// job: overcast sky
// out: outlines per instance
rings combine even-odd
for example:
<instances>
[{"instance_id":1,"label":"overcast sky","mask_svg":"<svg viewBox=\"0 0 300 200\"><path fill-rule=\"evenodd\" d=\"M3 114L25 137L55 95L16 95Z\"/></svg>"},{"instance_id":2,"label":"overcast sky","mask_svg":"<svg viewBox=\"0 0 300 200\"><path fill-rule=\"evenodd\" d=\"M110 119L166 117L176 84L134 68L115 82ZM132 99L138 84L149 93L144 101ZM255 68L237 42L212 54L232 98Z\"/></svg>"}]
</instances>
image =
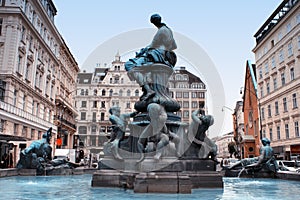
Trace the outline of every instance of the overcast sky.
<instances>
[{"instance_id":1,"label":"overcast sky","mask_svg":"<svg viewBox=\"0 0 300 200\"><path fill-rule=\"evenodd\" d=\"M93 51L100 45L110 39L120 34L139 29L148 28L153 28L153 26L149 21L149 17L154 13L159 13L162 17L162 21L166 23L173 31L181 34L192 40L204 50L213 62L221 78L223 84L226 97L225 106L234 110L236 100L242 100L239 92L244 83L244 77L246 62L249 58L255 64L254 55L251 50L255 47L255 39L253 36L266 20L274 11L282 1L280 0L270 0L266 1L258 0L238 0L216 1L192 0L179 1L169 0L158 1L116 0L105 1L93 0L78 1L70 0L53 0L57 10L57 15L55 18L55 24L60 32L78 63L80 68L92 71L94 66L83 66L86 60ZM220 134L222 134L232 131L232 122L230 109L224 109L226 122ZM111 57L112 62L118 50L123 48L115 47L116 51ZM99 55L99 63L108 62L105 60L101 61L101 55ZM145 41L145 46L148 42L149 41Z\"/></svg>"}]
</instances>

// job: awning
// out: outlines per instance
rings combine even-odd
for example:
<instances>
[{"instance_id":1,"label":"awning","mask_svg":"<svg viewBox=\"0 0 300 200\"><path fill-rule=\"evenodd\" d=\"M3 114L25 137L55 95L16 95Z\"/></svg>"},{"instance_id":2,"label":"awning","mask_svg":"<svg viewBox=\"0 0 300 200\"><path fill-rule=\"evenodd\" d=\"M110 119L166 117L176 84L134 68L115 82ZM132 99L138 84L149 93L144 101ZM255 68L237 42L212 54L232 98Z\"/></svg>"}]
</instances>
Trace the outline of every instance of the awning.
<instances>
[{"instance_id":1,"label":"awning","mask_svg":"<svg viewBox=\"0 0 300 200\"><path fill-rule=\"evenodd\" d=\"M7 141L5 142L12 141L27 141L27 139L23 137L11 135L4 134L0 134L0 141Z\"/></svg>"}]
</instances>

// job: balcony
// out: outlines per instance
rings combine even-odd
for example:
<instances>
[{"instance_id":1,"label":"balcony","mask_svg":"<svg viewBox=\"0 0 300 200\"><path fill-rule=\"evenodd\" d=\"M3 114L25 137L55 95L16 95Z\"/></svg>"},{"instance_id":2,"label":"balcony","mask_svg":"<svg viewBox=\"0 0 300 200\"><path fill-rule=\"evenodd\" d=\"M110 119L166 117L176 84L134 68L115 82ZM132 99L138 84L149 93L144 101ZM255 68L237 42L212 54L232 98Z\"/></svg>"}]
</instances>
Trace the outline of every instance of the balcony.
<instances>
[{"instance_id":1,"label":"balcony","mask_svg":"<svg viewBox=\"0 0 300 200\"><path fill-rule=\"evenodd\" d=\"M73 123L69 121L58 115L54 115L54 120L56 120L63 124L63 125L68 126L73 129L76 130L76 125Z\"/></svg>"},{"instance_id":2,"label":"balcony","mask_svg":"<svg viewBox=\"0 0 300 200\"><path fill-rule=\"evenodd\" d=\"M53 125L53 124L49 122L32 114L23 110L23 109L18 108L10 104L0 101L0 110L6 111L5 112L9 115L7 116L11 115L11 114L21 118L20 121L25 121L22 119L30 120L28 121L33 122L33 124L39 124L45 127L52 127Z\"/></svg>"}]
</instances>

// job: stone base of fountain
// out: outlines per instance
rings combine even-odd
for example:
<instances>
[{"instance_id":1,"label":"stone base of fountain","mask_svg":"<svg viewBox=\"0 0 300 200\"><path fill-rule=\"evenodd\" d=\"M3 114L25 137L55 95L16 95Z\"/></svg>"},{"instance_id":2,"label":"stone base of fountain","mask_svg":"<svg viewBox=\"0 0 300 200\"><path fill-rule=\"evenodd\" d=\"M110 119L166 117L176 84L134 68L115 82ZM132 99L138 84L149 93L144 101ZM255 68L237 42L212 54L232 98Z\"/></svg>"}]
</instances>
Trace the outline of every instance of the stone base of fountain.
<instances>
[{"instance_id":1,"label":"stone base of fountain","mask_svg":"<svg viewBox=\"0 0 300 200\"><path fill-rule=\"evenodd\" d=\"M161 160L157 161L150 157L146 157L142 162L136 164L136 160L117 161L112 158L104 158L99 165L99 170L93 174L92 183L92 187L118 187L132 189L137 193L191 193L191 190L195 188L223 188L222 174L220 172L216 172L216 163L211 160L191 159L176 159L175 157L163 158ZM113 170L110 166L113 166L117 168Z\"/></svg>"}]
</instances>

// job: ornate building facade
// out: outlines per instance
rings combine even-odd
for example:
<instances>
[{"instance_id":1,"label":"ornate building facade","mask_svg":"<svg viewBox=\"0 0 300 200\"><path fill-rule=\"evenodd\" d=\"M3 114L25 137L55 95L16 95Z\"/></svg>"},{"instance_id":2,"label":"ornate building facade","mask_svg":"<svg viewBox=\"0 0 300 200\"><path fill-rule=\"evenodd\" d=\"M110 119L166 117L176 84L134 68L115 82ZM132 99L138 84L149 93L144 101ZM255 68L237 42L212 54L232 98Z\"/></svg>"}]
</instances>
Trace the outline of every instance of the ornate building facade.
<instances>
[{"instance_id":1,"label":"ornate building facade","mask_svg":"<svg viewBox=\"0 0 300 200\"><path fill-rule=\"evenodd\" d=\"M262 129L262 137L269 137L276 156L286 159L290 159L293 156L300 154L300 134L299 130L300 118L299 102L300 92L300 15L300 5L299 0L284 0L260 28L254 36L256 39L256 45L253 51L255 53L257 81L258 85L258 96L260 104L260 114Z\"/></svg>"},{"instance_id":2,"label":"ornate building facade","mask_svg":"<svg viewBox=\"0 0 300 200\"><path fill-rule=\"evenodd\" d=\"M78 74L77 86L76 105L79 115L77 118L77 123L78 135L81 141L85 144L86 150L86 154L92 153L97 154L102 151L104 142L108 141L111 131L111 124L109 120L109 108L113 106L119 106L121 109L121 113L135 112L134 105L142 94L141 87L134 81L130 80L124 67L124 62L122 62L119 54L117 54L114 60L109 68L103 67L96 67L94 73L82 72ZM169 90L171 94L181 105L181 111L177 112L177 116L178 114L184 122L189 122L191 118L191 113L203 105L206 99L206 86L198 77L188 71L183 67L179 67L171 77L169 83Z\"/></svg>"},{"instance_id":3,"label":"ornate building facade","mask_svg":"<svg viewBox=\"0 0 300 200\"><path fill-rule=\"evenodd\" d=\"M54 23L54 18L56 14L56 8L51 0L2 0L0 3L0 135L0 140L10 144L8 148L2 142L1 149L1 153L10 151L13 155L15 164L18 159L20 150L26 147L26 141L40 139L44 133L51 127L53 128L52 144L56 147L57 137L62 139L62 143L57 144L59 148L71 148L72 140L74 134L76 130L75 119L77 112L73 104L72 92L76 87L76 79L79 68L74 58L56 27Z\"/></svg>"},{"instance_id":4,"label":"ornate building facade","mask_svg":"<svg viewBox=\"0 0 300 200\"><path fill-rule=\"evenodd\" d=\"M124 67L124 62L121 61L119 54L117 54L114 60L109 68L103 67L96 67L94 72L92 73L83 72L78 74L77 85L77 94L75 98L77 108L79 115L77 118L77 126L79 138L83 143L88 151L85 153L92 153L97 154L102 150L104 142L106 142L110 136L111 130L111 124L109 121L109 108L113 106L119 106L121 109L121 113L130 112L134 112L134 103L138 100L141 93L140 86L136 83L130 80Z\"/></svg>"}]
</instances>

